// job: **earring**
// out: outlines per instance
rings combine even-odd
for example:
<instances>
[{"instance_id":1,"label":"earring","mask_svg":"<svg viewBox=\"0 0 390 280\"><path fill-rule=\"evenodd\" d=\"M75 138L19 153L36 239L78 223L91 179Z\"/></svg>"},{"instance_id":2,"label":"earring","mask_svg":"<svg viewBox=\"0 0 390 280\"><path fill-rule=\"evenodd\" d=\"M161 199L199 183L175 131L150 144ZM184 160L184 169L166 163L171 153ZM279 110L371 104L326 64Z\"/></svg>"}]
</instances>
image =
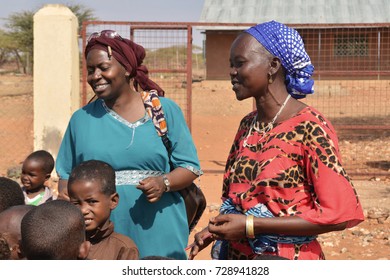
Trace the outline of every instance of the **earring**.
<instances>
[{"instance_id":1,"label":"earring","mask_svg":"<svg viewBox=\"0 0 390 280\"><path fill-rule=\"evenodd\" d=\"M268 83L271 84L273 83L273 79L271 74L269 74L269 76Z\"/></svg>"}]
</instances>

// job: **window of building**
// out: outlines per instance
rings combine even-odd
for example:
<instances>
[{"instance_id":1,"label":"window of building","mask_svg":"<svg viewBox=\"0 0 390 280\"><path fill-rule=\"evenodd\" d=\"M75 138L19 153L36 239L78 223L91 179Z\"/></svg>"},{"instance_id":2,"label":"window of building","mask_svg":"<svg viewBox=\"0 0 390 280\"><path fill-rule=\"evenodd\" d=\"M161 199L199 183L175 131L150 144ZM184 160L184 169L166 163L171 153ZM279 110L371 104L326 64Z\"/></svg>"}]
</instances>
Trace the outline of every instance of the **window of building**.
<instances>
[{"instance_id":1,"label":"window of building","mask_svg":"<svg viewBox=\"0 0 390 280\"><path fill-rule=\"evenodd\" d=\"M368 56L368 36L366 35L336 35L334 47L334 50L335 56L348 57L361 57Z\"/></svg>"}]
</instances>

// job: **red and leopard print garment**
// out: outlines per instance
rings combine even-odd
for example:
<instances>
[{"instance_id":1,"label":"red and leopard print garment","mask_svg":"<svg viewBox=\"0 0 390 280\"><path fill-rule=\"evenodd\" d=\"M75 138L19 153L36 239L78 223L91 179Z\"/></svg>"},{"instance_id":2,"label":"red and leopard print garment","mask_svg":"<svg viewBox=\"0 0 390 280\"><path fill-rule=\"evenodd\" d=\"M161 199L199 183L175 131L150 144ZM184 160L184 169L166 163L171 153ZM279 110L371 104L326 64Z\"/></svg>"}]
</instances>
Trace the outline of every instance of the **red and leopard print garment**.
<instances>
[{"instance_id":1,"label":"red and leopard print garment","mask_svg":"<svg viewBox=\"0 0 390 280\"><path fill-rule=\"evenodd\" d=\"M347 227L353 227L364 220L363 212L353 185L341 164L337 137L331 124L317 111L311 107L307 107L290 119L280 123L265 135L259 132L266 125L257 123L257 130L253 129L247 140L247 146L243 146L245 139L256 115L256 111L248 114L241 122L227 161L223 183L223 198L231 198L236 205L240 205L244 211L260 203L264 203L275 216L291 216L296 215L312 223L319 224L335 224L348 221ZM309 243L301 245L287 244L278 244L278 255L291 259L324 259L322 250L318 242L315 240ZM250 259L254 257L251 249L246 239L239 242L229 242L229 259Z\"/></svg>"}]
</instances>

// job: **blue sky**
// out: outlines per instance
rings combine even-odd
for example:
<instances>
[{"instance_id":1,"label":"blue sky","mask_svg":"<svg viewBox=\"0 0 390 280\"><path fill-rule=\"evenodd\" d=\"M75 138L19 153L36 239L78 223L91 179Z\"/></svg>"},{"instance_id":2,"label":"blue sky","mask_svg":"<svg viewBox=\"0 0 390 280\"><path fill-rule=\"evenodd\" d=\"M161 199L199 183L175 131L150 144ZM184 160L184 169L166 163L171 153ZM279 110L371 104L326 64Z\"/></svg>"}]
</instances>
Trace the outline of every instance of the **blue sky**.
<instances>
[{"instance_id":1,"label":"blue sky","mask_svg":"<svg viewBox=\"0 0 390 280\"><path fill-rule=\"evenodd\" d=\"M45 4L81 4L94 10L97 17L102 20L133 21L185 21L189 22L193 21L197 22L199 20L204 0L80 0L76 1L72 0L54 0L50 1L44 0L1 0L0 18L3 24L3 19L8 17L12 13L27 10L37 10Z\"/></svg>"},{"instance_id":2,"label":"blue sky","mask_svg":"<svg viewBox=\"0 0 390 280\"><path fill-rule=\"evenodd\" d=\"M199 21L204 0L80 0L76 1L72 0L54 0L50 1L46 0L0 0L0 26L4 26L6 18L12 13L26 11L36 11L45 4L81 4L94 10L95 16L101 20L114 21L154 21L177 22L195 22ZM198 34L194 34L194 43L198 45L202 37Z\"/></svg>"}]
</instances>

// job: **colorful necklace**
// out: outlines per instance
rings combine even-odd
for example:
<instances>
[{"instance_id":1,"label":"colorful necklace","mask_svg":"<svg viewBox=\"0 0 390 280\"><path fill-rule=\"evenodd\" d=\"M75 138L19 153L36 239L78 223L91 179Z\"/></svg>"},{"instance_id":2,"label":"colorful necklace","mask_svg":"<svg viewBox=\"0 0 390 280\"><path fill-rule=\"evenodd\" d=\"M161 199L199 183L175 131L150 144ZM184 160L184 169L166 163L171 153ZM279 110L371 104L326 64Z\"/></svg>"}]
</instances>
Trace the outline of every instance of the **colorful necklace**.
<instances>
[{"instance_id":1,"label":"colorful necklace","mask_svg":"<svg viewBox=\"0 0 390 280\"><path fill-rule=\"evenodd\" d=\"M275 121L281 113L292 95L288 94L287 98L286 98L281 107L274 117L271 121L270 123L269 123L262 129L261 130L256 128L255 125L257 121L257 118L258 114L255 116L251 125L248 133L244 140L243 146L244 148L248 146L248 145L247 141L252 132L253 129L257 131L258 133L262 133L262 137L257 141L259 142L264 138L267 133L273 129Z\"/></svg>"}]
</instances>

